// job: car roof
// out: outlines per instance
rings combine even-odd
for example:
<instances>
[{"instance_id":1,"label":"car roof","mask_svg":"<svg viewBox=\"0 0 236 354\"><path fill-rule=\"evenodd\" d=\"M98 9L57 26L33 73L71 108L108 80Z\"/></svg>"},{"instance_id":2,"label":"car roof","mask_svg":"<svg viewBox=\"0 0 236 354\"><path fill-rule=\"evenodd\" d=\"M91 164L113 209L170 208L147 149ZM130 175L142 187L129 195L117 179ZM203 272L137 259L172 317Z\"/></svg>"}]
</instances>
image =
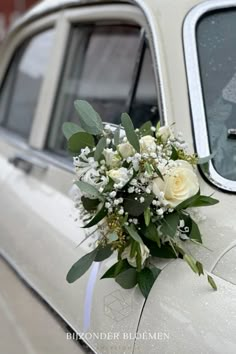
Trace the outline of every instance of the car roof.
<instances>
[{"instance_id":1,"label":"car roof","mask_svg":"<svg viewBox=\"0 0 236 354\"><path fill-rule=\"evenodd\" d=\"M160 14L167 11L173 6L173 1L174 0L43 0L35 5L23 16L17 21L16 21L11 30L14 30L19 27L37 18L56 11L73 7L98 4L128 4L135 5L141 8L144 13L153 12L153 10L157 10L155 12ZM178 4L174 6L178 6L178 11L182 11L185 15L189 10L202 1L203 0L178 0ZM215 0L210 0L206 2L214 1Z\"/></svg>"}]
</instances>

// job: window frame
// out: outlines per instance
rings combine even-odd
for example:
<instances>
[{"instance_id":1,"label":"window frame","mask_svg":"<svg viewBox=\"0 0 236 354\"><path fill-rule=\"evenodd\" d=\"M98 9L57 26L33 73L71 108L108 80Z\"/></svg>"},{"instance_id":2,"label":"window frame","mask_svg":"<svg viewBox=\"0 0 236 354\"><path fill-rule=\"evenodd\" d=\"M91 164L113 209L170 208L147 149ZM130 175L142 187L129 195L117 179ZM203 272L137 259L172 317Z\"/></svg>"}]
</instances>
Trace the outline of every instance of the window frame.
<instances>
[{"instance_id":1,"label":"window frame","mask_svg":"<svg viewBox=\"0 0 236 354\"><path fill-rule=\"evenodd\" d=\"M210 145L208 134L207 122L205 110L203 93L200 70L200 66L198 54L196 30L199 22L204 15L215 10L228 10L231 8L236 8L235 2L231 0L217 0L215 1L208 1L200 4L193 8L187 15L184 22L183 31L183 35L185 58L190 101L191 109L194 140L197 154L200 158L208 156L211 154ZM211 160L204 167L200 166L200 170L203 176L212 184L222 190L229 192L236 192L236 181L229 180L221 176L216 170Z\"/></svg>"},{"instance_id":2,"label":"window frame","mask_svg":"<svg viewBox=\"0 0 236 354\"><path fill-rule=\"evenodd\" d=\"M7 141L10 145L18 147L22 150L48 163L71 173L73 172L73 166L69 160L45 149L48 132L52 116L53 106L59 83L61 70L64 62L64 56L70 33L70 29L73 24L93 22L101 20L125 22L143 27L148 38L154 69L156 89L157 91L157 102L159 110L161 124L167 124L167 106L166 97L164 94L163 74L160 70L161 60L160 44L156 33L157 27L155 18L148 13L146 8L127 4L105 4L103 5L80 6L67 9L62 9L44 16L43 18L35 18L31 23L28 18L24 21L19 22L9 33L0 49L0 55L2 54L0 69L0 85L13 55L18 46L25 40L31 36L48 27L55 27L56 33L54 52L54 57L57 57L56 64L52 61L49 66L49 74L47 79L43 83L40 95L40 101L34 119L29 141L25 142L13 133L10 132L0 126L0 139Z\"/></svg>"},{"instance_id":3,"label":"window frame","mask_svg":"<svg viewBox=\"0 0 236 354\"><path fill-rule=\"evenodd\" d=\"M56 35L57 31L58 21L58 16L54 15L51 15L44 18L34 22L20 29L10 32L4 41L2 45L0 53L1 57L0 74L0 88L3 89L6 76L11 69L12 61L18 50L28 42L35 36L46 31L54 28ZM45 85L46 77L49 70L49 66L46 71L45 78L42 83L37 106L35 112L35 114L33 118L29 136L28 139L26 139L17 133L5 126L0 124L0 134L1 138L7 141L11 144L27 150L29 147L28 145L31 138L31 135L34 123L38 115L41 110L40 103L43 89ZM51 47L55 47L55 37Z\"/></svg>"},{"instance_id":4,"label":"window frame","mask_svg":"<svg viewBox=\"0 0 236 354\"><path fill-rule=\"evenodd\" d=\"M98 25L128 25L136 27L140 27L140 46L138 56L139 61L140 61L145 43L144 32L148 38L148 39L152 60L154 65L155 83L157 98L157 104L159 111L159 115L162 125L163 123L163 111L160 98L161 92L160 93L161 86L159 85L158 74L157 70L155 70L157 66L155 53L150 29L144 16L140 9L131 5L124 4L122 5L117 5L110 4L106 5L92 6L91 7L65 10L63 18L67 23L67 44L70 37L72 27L81 25L81 26L90 24L95 26ZM128 99L128 109L130 110L135 88L139 77L139 65L135 65L133 76L134 76L131 84L132 88ZM53 156L62 158L62 156L51 150L48 150L48 142L49 130L48 132L44 141L43 148L47 153ZM60 87L60 83L61 75L60 75L58 83L57 91L54 98L53 109L56 102L58 91ZM53 123L53 110L52 108L49 120L49 129Z\"/></svg>"}]
</instances>

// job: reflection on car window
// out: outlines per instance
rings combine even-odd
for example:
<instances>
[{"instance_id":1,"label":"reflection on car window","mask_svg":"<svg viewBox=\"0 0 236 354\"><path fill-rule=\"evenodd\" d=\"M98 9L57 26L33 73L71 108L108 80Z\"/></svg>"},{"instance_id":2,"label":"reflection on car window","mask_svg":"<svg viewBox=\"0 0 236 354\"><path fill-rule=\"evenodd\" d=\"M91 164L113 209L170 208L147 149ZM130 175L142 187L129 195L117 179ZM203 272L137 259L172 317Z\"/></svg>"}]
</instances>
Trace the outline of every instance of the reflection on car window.
<instances>
[{"instance_id":1,"label":"reflection on car window","mask_svg":"<svg viewBox=\"0 0 236 354\"><path fill-rule=\"evenodd\" d=\"M132 102L130 114L133 120L135 126L138 127L146 121L151 120L154 126L159 120L159 113L157 103L157 95L155 77L152 61L150 49L146 44L144 48L144 53L143 60L140 64L140 74L138 77L137 86L134 94L134 98Z\"/></svg>"},{"instance_id":2,"label":"reflection on car window","mask_svg":"<svg viewBox=\"0 0 236 354\"><path fill-rule=\"evenodd\" d=\"M49 30L35 36L29 41L23 45L17 50L9 68L0 92L0 119L1 125L25 138L28 138L38 101L41 85L45 74L52 45L54 30Z\"/></svg>"},{"instance_id":3,"label":"reflection on car window","mask_svg":"<svg viewBox=\"0 0 236 354\"><path fill-rule=\"evenodd\" d=\"M200 68L204 99L207 122L210 145L212 152L217 152L213 160L214 167L220 175L230 180L236 180L236 140L229 139L228 134L229 129L236 129L236 53L235 49L236 37L236 10L228 10L226 11L214 12L202 18L198 24L197 33L198 50L200 63Z\"/></svg>"},{"instance_id":4,"label":"reflection on car window","mask_svg":"<svg viewBox=\"0 0 236 354\"><path fill-rule=\"evenodd\" d=\"M49 148L58 151L63 150L65 141L61 135L61 125L63 121L71 121L78 122L79 118L74 109L73 103L75 99L83 99L89 101L99 113L104 121L112 123L119 123L121 113L128 110L127 104L132 86L133 77L137 59L137 55L140 45L140 29L129 26L89 26L74 28L72 32L69 47L67 52L64 72L62 78L55 110L53 120L53 129L51 129L49 140Z\"/></svg>"}]
</instances>

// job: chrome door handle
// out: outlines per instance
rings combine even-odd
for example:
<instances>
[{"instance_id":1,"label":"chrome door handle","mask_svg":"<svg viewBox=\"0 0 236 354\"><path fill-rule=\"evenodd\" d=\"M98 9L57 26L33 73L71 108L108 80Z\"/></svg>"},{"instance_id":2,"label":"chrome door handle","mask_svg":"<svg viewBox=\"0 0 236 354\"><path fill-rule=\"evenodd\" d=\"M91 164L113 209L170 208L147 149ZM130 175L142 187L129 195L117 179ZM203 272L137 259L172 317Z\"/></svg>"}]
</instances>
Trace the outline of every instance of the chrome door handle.
<instances>
[{"instance_id":1,"label":"chrome door handle","mask_svg":"<svg viewBox=\"0 0 236 354\"><path fill-rule=\"evenodd\" d=\"M232 129L228 129L228 139L236 139L236 129L230 128Z\"/></svg>"},{"instance_id":2,"label":"chrome door handle","mask_svg":"<svg viewBox=\"0 0 236 354\"><path fill-rule=\"evenodd\" d=\"M10 163L15 166L15 167L20 169L26 173L27 174L29 174L32 170L35 167L41 170L42 171L46 171L48 167L46 164L45 164L40 160L34 157L26 155L17 155L13 157L10 157L8 160L9 164Z\"/></svg>"}]
</instances>

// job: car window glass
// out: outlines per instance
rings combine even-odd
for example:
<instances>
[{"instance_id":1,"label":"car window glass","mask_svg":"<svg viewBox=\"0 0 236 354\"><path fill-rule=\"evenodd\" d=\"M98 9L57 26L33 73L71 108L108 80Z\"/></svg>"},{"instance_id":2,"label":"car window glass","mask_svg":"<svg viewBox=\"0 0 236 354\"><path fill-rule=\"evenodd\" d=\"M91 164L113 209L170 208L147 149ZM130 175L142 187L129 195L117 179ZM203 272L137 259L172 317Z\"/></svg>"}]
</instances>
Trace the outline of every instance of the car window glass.
<instances>
[{"instance_id":1,"label":"car window glass","mask_svg":"<svg viewBox=\"0 0 236 354\"><path fill-rule=\"evenodd\" d=\"M15 54L9 68L1 89L0 96L0 123L6 128L18 134L24 138L28 138L38 101L42 82L45 75L51 48L53 41L54 30L49 30L36 35L20 47Z\"/></svg>"},{"instance_id":2,"label":"car window glass","mask_svg":"<svg viewBox=\"0 0 236 354\"><path fill-rule=\"evenodd\" d=\"M150 49L147 45L144 50L144 51L143 61L141 63L140 75L138 77L137 86L135 91L134 98L132 102L130 114L133 120L135 127L139 127L146 121L151 120L155 126L159 120L159 115L157 103L157 96L155 76L151 54Z\"/></svg>"},{"instance_id":3,"label":"car window glass","mask_svg":"<svg viewBox=\"0 0 236 354\"><path fill-rule=\"evenodd\" d=\"M199 23L197 29L197 38L201 77L205 107L205 111L207 123L211 151L216 154L213 160L213 164L218 173L229 180L236 180L236 134L233 139L229 137L230 129L236 129L236 53L235 49L236 37L236 10L228 10L226 11L219 11L211 13L202 18Z\"/></svg>"},{"instance_id":4,"label":"car window glass","mask_svg":"<svg viewBox=\"0 0 236 354\"><path fill-rule=\"evenodd\" d=\"M73 28L66 56L64 69L54 111L52 125L49 136L48 144L48 148L59 153L65 150L65 141L61 133L61 126L64 121L69 121L78 122L79 118L74 109L73 103L77 98L89 101L99 113L104 121L116 124L120 122L120 117L121 113L128 111L131 92L133 85L134 75L140 43L140 29L129 26L105 26L92 26Z\"/></svg>"}]
</instances>

